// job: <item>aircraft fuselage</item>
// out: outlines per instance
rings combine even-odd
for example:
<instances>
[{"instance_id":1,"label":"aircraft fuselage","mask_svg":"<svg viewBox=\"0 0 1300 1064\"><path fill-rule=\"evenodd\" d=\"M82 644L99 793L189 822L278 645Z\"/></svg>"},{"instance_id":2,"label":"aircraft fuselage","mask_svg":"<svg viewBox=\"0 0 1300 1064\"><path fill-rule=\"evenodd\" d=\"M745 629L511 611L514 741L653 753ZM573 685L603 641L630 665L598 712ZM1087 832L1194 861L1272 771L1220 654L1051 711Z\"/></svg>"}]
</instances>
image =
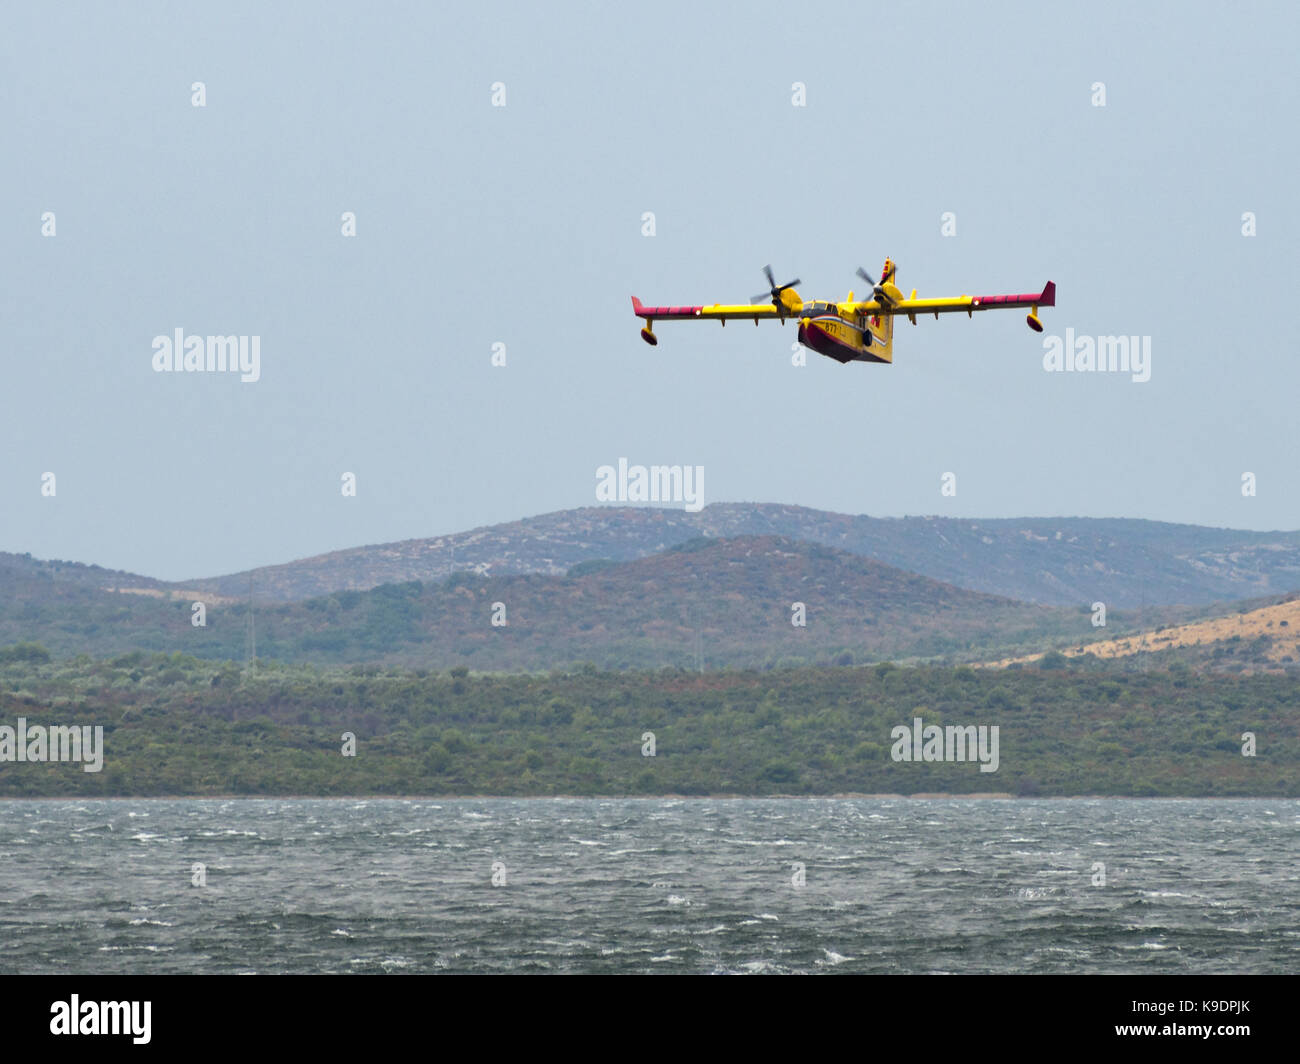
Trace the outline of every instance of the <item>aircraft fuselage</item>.
<instances>
[{"instance_id":1,"label":"aircraft fuselage","mask_svg":"<svg viewBox=\"0 0 1300 1064\"><path fill-rule=\"evenodd\" d=\"M799 318L798 341L809 349L833 359L842 364L852 361L892 363L892 352L870 328L870 319L861 315L843 315L835 305L828 305L825 309L817 308Z\"/></svg>"}]
</instances>

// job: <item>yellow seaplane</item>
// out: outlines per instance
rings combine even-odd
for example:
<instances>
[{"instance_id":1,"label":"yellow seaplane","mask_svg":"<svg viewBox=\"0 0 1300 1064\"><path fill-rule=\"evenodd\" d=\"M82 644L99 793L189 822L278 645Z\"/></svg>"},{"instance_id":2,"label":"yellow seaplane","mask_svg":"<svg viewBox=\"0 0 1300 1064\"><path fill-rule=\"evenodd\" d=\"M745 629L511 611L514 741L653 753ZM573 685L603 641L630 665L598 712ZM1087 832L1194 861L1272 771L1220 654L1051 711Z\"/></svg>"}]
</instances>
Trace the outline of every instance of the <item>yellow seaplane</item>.
<instances>
[{"instance_id":1,"label":"yellow seaplane","mask_svg":"<svg viewBox=\"0 0 1300 1064\"><path fill-rule=\"evenodd\" d=\"M1055 283L1049 281L1039 293L918 299L914 288L908 297L897 287L893 260L886 259L879 283L860 267L857 275L871 287L871 298L859 302L851 290L845 302L805 301L795 292L799 279L777 286L770 264L764 268L770 291L754 297L750 305L646 306L635 296L631 297L635 315L646 320L640 336L651 346L659 342L652 328L656 320L717 320L724 326L728 320L741 319L798 321L798 343L843 364L853 361L892 363L893 322L901 314L915 326L918 315L964 312L971 316L977 311L1028 307L1027 324L1038 333L1044 329L1038 317L1039 307L1055 305Z\"/></svg>"}]
</instances>

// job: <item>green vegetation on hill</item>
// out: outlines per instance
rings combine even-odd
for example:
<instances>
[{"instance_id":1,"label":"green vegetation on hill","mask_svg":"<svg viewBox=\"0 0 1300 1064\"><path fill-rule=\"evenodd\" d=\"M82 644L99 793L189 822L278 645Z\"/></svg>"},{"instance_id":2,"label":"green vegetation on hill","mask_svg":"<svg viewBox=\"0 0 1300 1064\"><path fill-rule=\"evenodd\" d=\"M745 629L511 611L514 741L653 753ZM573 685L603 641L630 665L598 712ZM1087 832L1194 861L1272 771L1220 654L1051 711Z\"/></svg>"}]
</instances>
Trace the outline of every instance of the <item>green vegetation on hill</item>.
<instances>
[{"instance_id":1,"label":"green vegetation on hill","mask_svg":"<svg viewBox=\"0 0 1300 1064\"><path fill-rule=\"evenodd\" d=\"M1105 633L1092 627L1088 607L1045 607L967 591L829 547L768 536L727 540L696 538L652 557L626 562L586 562L562 576L523 575L486 578L465 571L437 584L394 584L254 609L258 654L284 661L330 664L368 662L439 669L463 664L477 670L550 670L589 660L605 670L695 666L698 654L708 667L754 668L822 664L862 664L882 660L980 661L1034 652L1132 629L1136 616L1112 610ZM191 625L191 602L135 593L109 593L72 580L0 569L0 643L37 640L59 657L83 652L102 657L131 651L180 652L210 659L243 660L249 651L249 611L244 603L209 602L204 628ZM1144 621L1185 615L1168 608L1143 614ZM807 626L792 625L794 603L803 603ZM492 624L500 602L505 625Z\"/></svg>"},{"instance_id":2,"label":"green vegetation on hill","mask_svg":"<svg viewBox=\"0 0 1300 1064\"><path fill-rule=\"evenodd\" d=\"M454 794L469 795L648 794L1012 793L1022 795L1300 795L1300 716L1295 711L1295 680L1282 676L1196 675L1185 669L1142 672L1094 662L1072 666L1058 655L1040 667L1000 670L924 667L805 668L696 674L676 670L610 673L590 667L548 675L472 675L461 666L446 673L359 666L346 669L262 664L248 677L235 665L176 655L126 654L110 660L50 660L40 646L0 651L0 724L101 725L105 728L105 769L89 774L76 765L0 763L0 796ZM898 763L890 760L891 730L920 716L926 724L998 726L1001 765L991 774L972 763ZM345 731L357 736L357 757L340 755ZM1242 734L1256 734L1257 757L1242 756ZM656 757L641 756L647 730L655 734Z\"/></svg>"}]
</instances>

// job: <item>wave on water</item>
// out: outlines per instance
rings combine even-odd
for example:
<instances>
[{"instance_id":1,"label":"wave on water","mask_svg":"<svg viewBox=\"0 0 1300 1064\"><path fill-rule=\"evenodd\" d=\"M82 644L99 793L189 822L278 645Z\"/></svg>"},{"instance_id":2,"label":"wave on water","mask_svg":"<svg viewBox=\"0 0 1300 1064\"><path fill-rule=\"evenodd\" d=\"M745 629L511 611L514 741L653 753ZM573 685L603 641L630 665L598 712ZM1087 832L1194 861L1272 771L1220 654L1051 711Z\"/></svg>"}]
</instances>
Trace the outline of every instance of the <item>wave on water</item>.
<instances>
[{"instance_id":1,"label":"wave on water","mask_svg":"<svg viewBox=\"0 0 1300 1064\"><path fill-rule=\"evenodd\" d=\"M1299 935L1293 918L1300 905L1300 833L1291 831L1297 808L1275 799L1181 801L1028 799L993 803L946 803L942 821L926 815L932 807L899 799L582 799L528 800L298 799L106 801L10 801L0 827L0 894L5 900L5 964L21 973L79 972L96 973L735 972L1264 973L1292 968Z\"/></svg>"}]
</instances>

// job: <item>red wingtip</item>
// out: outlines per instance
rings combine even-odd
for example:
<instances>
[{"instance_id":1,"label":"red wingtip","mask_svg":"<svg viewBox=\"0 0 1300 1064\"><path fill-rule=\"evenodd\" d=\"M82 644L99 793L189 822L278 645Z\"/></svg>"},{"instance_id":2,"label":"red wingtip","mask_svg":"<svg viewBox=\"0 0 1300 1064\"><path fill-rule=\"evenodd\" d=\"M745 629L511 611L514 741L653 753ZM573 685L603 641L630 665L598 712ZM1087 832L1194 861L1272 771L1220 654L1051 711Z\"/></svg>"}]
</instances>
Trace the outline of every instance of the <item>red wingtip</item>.
<instances>
[{"instance_id":1,"label":"red wingtip","mask_svg":"<svg viewBox=\"0 0 1300 1064\"><path fill-rule=\"evenodd\" d=\"M1056 284L1052 281L1046 282L1046 284L1039 301L1039 305L1044 306L1055 306Z\"/></svg>"},{"instance_id":2,"label":"red wingtip","mask_svg":"<svg viewBox=\"0 0 1300 1064\"><path fill-rule=\"evenodd\" d=\"M639 315L643 307L641 301L635 296L631 297L635 313Z\"/></svg>"}]
</instances>

